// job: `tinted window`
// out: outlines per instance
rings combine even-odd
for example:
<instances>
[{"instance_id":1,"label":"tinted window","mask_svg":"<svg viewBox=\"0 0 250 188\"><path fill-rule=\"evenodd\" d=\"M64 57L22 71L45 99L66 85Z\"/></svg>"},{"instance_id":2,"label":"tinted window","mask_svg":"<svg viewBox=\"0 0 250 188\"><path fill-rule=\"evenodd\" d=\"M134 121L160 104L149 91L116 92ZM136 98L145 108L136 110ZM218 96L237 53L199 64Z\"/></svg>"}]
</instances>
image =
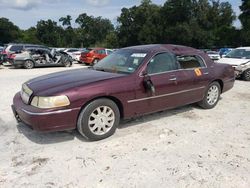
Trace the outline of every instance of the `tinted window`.
<instances>
[{"instance_id":1,"label":"tinted window","mask_svg":"<svg viewBox=\"0 0 250 188\"><path fill-rule=\"evenodd\" d=\"M19 46L13 45L10 49L10 51L15 51L13 52L22 51L23 50L23 46L17 45Z\"/></svg>"},{"instance_id":2,"label":"tinted window","mask_svg":"<svg viewBox=\"0 0 250 188\"><path fill-rule=\"evenodd\" d=\"M161 53L152 58L148 65L147 72L148 70L148 74L153 74L158 73L165 72L178 69L177 68L176 59L174 55L170 53Z\"/></svg>"},{"instance_id":3,"label":"tinted window","mask_svg":"<svg viewBox=\"0 0 250 188\"><path fill-rule=\"evenodd\" d=\"M106 54L105 50L98 50L97 53L100 54Z\"/></svg>"},{"instance_id":4,"label":"tinted window","mask_svg":"<svg viewBox=\"0 0 250 188\"><path fill-rule=\"evenodd\" d=\"M177 56L177 59L180 65L181 69L190 69L201 68L206 66L203 60L199 57L194 55L195 56L188 55L184 55L186 56Z\"/></svg>"},{"instance_id":5,"label":"tinted window","mask_svg":"<svg viewBox=\"0 0 250 188\"><path fill-rule=\"evenodd\" d=\"M233 50L226 55L227 58L237 58L250 59L250 49L236 49L234 50Z\"/></svg>"},{"instance_id":6,"label":"tinted window","mask_svg":"<svg viewBox=\"0 0 250 188\"><path fill-rule=\"evenodd\" d=\"M68 52L75 52L79 50L76 49L72 49L68 50Z\"/></svg>"}]
</instances>

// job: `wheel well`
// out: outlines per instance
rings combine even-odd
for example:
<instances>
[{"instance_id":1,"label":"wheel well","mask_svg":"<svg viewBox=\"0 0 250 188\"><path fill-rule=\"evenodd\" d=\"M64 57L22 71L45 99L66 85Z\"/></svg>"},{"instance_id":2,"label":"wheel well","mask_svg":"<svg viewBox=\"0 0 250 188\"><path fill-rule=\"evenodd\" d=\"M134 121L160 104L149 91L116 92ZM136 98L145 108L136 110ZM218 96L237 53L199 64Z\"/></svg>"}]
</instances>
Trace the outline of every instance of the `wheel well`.
<instances>
[{"instance_id":1,"label":"wheel well","mask_svg":"<svg viewBox=\"0 0 250 188\"><path fill-rule=\"evenodd\" d=\"M218 79L216 80L214 80L210 83L214 82L218 82L220 85L221 89L221 93L222 93L224 86L224 84L222 80Z\"/></svg>"},{"instance_id":2,"label":"wheel well","mask_svg":"<svg viewBox=\"0 0 250 188\"><path fill-rule=\"evenodd\" d=\"M101 97L97 97L93 99L92 99L84 104L81 108L81 109L78 116L78 118L82 110L83 109L90 103L95 100L100 99L104 99L102 98L106 99L105 98L110 100L114 102L117 106L120 112L120 117L122 118L124 117L124 113L123 106L120 100L115 97L111 96L99 96Z\"/></svg>"}]
</instances>

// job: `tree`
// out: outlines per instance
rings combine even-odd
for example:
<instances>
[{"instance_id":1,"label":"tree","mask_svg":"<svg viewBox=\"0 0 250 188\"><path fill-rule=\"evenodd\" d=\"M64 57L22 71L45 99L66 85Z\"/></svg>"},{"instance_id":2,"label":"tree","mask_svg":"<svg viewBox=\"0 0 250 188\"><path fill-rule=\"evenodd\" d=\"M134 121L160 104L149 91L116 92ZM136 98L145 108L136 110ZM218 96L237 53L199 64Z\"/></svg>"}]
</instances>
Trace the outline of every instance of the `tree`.
<instances>
[{"instance_id":1,"label":"tree","mask_svg":"<svg viewBox=\"0 0 250 188\"><path fill-rule=\"evenodd\" d=\"M18 40L20 36L20 29L6 18L0 18L0 43L6 43L13 42Z\"/></svg>"},{"instance_id":2,"label":"tree","mask_svg":"<svg viewBox=\"0 0 250 188\"><path fill-rule=\"evenodd\" d=\"M57 25L57 22L53 21L49 19L50 20L44 21L46 20L40 20L37 24L37 37L41 43L45 44L49 46L55 47L56 46L62 46L66 45L62 42L63 34L63 29Z\"/></svg>"},{"instance_id":3,"label":"tree","mask_svg":"<svg viewBox=\"0 0 250 188\"><path fill-rule=\"evenodd\" d=\"M41 43L37 37L37 29L35 27L31 27L31 28L22 31L22 36L20 40L20 41L24 43L39 44Z\"/></svg>"},{"instance_id":4,"label":"tree","mask_svg":"<svg viewBox=\"0 0 250 188\"><path fill-rule=\"evenodd\" d=\"M90 45L94 45L103 41L109 33L114 31L114 27L111 22L110 20L102 18L103 17L97 17L89 16L85 13L79 15L75 22L80 26L80 27L77 32L80 40L82 44L83 43L85 47L89 47Z\"/></svg>"},{"instance_id":5,"label":"tree","mask_svg":"<svg viewBox=\"0 0 250 188\"><path fill-rule=\"evenodd\" d=\"M119 25L118 26L117 31L118 29L118 36L120 43L121 46L128 46L142 44L147 44L151 43L160 42L160 34L162 30L160 19L160 6L154 4L149 0L143 0L139 6L134 6L130 8L123 8L122 11L121 15L119 16L117 20Z\"/></svg>"},{"instance_id":6,"label":"tree","mask_svg":"<svg viewBox=\"0 0 250 188\"><path fill-rule=\"evenodd\" d=\"M61 21L63 26L67 26L67 28L71 27L71 23L72 17L69 15L65 16L67 17L61 17L59 20L60 23Z\"/></svg>"},{"instance_id":7,"label":"tree","mask_svg":"<svg viewBox=\"0 0 250 188\"><path fill-rule=\"evenodd\" d=\"M242 13L240 14L239 18L240 20L242 25L242 29L241 36L244 40L244 45L249 45L250 43L250 0L242 0L242 5L240 7Z\"/></svg>"}]
</instances>

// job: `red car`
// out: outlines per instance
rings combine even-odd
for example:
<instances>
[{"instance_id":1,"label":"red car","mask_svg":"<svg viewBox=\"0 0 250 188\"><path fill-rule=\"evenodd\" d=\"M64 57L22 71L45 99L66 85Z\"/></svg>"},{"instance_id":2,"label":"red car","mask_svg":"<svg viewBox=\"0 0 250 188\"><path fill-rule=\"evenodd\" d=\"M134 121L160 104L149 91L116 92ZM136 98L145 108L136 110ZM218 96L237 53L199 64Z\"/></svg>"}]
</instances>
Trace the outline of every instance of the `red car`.
<instances>
[{"instance_id":1,"label":"red car","mask_svg":"<svg viewBox=\"0 0 250 188\"><path fill-rule=\"evenodd\" d=\"M225 92L232 88L235 82L234 71L231 65L214 63L204 52L188 47L173 45L147 45L126 48L118 50L96 64L92 67L56 73L43 76L30 80L23 84L21 92L17 93L14 98L12 107L14 114L18 121L21 121L38 131L55 131L77 129L85 137L91 140L98 140L106 138L112 135L115 131L121 118L125 119L150 113L173 108L193 103L198 103L202 108L209 109L215 107L220 98L220 94Z\"/></svg>"},{"instance_id":2,"label":"red car","mask_svg":"<svg viewBox=\"0 0 250 188\"><path fill-rule=\"evenodd\" d=\"M92 64L93 65L95 64L102 59L108 55L108 54L105 49L106 48L94 48L92 49L90 48L86 50L87 51L82 52L80 58L80 62L90 65Z\"/></svg>"}]
</instances>

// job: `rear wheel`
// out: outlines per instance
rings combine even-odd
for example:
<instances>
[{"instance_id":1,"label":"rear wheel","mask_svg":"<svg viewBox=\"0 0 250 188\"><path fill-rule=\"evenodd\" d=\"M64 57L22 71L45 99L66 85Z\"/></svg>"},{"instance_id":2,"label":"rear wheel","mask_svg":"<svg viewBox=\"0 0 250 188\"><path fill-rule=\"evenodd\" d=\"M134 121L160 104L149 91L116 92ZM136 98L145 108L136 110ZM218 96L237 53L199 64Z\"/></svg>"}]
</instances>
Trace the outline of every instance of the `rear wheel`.
<instances>
[{"instance_id":1,"label":"rear wheel","mask_svg":"<svg viewBox=\"0 0 250 188\"><path fill-rule=\"evenodd\" d=\"M205 95L202 101L199 102L198 105L205 109L209 109L214 108L217 104L218 103L221 92L221 87L219 83L218 82L214 82L209 85L207 90L206 91Z\"/></svg>"},{"instance_id":2,"label":"rear wheel","mask_svg":"<svg viewBox=\"0 0 250 188\"><path fill-rule=\"evenodd\" d=\"M95 141L103 139L113 135L119 123L120 119L120 113L118 108L116 104L112 101L108 99L102 98L104 99L98 99L88 104L81 112L78 119L77 127L80 134L87 138L87 139Z\"/></svg>"},{"instance_id":3,"label":"rear wheel","mask_svg":"<svg viewBox=\"0 0 250 188\"><path fill-rule=\"evenodd\" d=\"M64 67L68 67L72 66L71 60L70 62L68 59L64 61L64 64L63 62Z\"/></svg>"},{"instance_id":4,"label":"rear wheel","mask_svg":"<svg viewBox=\"0 0 250 188\"><path fill-rule=\"evenodd\" d=\"M34 62L30 60L26 60L24 63L24 68L26 69L30 69L34 68Z\"/></svg>"},{"instance_id":5,"label":"rear wheel","mask_svg":"<svg viewBox=\"0 0 250 188\"><path fill-rule=\"evenodd\" d=\"M248 81L250 81L250 69L248 69L244 71L242 75L243 80Z\"/></svg>"}]
</instances>

